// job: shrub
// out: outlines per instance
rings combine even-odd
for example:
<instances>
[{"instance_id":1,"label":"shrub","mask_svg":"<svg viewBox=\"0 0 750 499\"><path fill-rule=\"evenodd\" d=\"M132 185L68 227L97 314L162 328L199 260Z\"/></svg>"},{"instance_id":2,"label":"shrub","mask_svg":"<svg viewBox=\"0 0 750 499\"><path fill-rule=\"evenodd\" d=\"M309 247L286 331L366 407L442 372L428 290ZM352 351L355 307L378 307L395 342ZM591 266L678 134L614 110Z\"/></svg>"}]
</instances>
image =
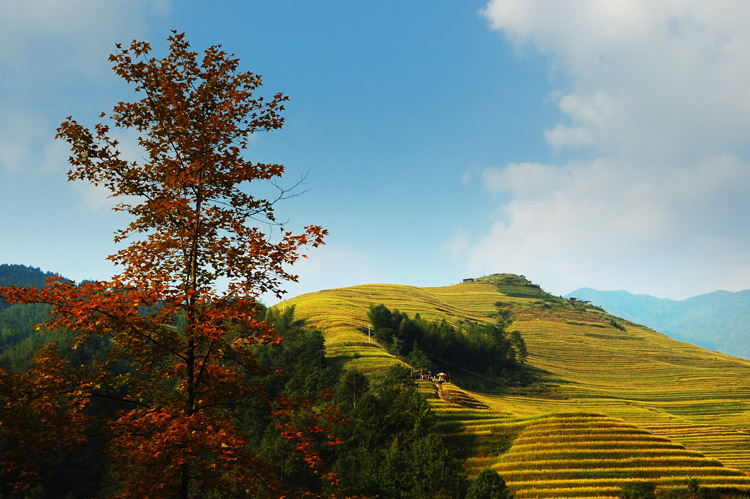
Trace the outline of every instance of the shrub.
<instances>
[{"instance_id":1,"label":"shrub","mask_svg":"<svg viewBox=\"0 0 750 499\"><path fill-rule=\"evenodd\" d=\"M487 468L480 472L478 476L472 480L467 491L466 499L511 499L513 495L502 477L496 472L491 469Z\"/></svg>"}]
</instances>

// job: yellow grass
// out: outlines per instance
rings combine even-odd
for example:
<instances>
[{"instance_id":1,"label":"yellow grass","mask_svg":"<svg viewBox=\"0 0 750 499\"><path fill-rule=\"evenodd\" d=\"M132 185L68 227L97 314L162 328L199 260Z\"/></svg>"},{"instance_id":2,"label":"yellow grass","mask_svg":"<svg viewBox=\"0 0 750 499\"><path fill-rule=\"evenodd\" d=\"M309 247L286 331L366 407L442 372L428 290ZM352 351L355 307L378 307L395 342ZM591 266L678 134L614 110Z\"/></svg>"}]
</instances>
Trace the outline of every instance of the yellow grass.
<instances>
[{"instance_id":1,"label":"yellow grass","mask_svg":"<svg viewBox=\"0 0 750 499\"><path fill-rule=\"evenodd\" d=\"M297 307L295 316L324 331L328 355L348 367L374 374L400 362L367 336L367 310L370 305L382 304L430 320L493 322L497 301L514 312L514 321L510 328L522 331L529 351L528 364L544 373L533 389L515 388L503 391L479 393L452 386L454 398L472 406L466 407L439 399L428 383L421 387L449 428L451 438L472 434L485 444L466 463L472 473L488 466L514 473L513 456L526 464L548 462L563 470L597 468L617 475L611 483L600 477L598 482L572 482L570 477L543 487L545 497L615 496L621 490L624 459L644 459L641 473L661 467L664 474L658 486L684 486L685 472L718 468L717 463L750 473L750 362L678 342L652 330L617 319L625 331L610 326L610 316L598 310L575 308L563 300L506 296L490 283L472 283L436 288L421 288L392 285L367 285L308 294L286 302ZM699 482L718 486L731 483L714 480L734 478L750 491L750 477L732 470L733 476L703 475ZM519 497L534 497L541 484L519 481L512 484ZM571 452L569 458L552 457L560 452L559 445Z\"/></svg>"}]
</instances>

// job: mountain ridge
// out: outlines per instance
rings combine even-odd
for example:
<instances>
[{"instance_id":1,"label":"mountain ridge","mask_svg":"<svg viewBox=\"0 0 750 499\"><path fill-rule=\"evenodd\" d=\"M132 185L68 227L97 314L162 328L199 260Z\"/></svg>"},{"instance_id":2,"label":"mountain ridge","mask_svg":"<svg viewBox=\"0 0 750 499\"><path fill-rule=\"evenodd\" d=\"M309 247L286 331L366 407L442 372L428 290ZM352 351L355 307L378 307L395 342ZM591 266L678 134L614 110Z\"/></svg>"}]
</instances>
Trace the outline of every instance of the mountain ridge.
<instances>
[{"instance_id":1,"label":"mountain ridge","mask_svg":"<svg viewBox=\"0 0 750 499\"><path fill-rule=\"evenodd\" d=\"M750 289L734 292L720 290L680 300L653 297L647 294L634 294L624 290L602 291L584 286L564 296L588 301L612 314L634 322L639 323L666 334L678 340L693 343L706 349L714 350L750 360Z\"/></svg>"},{"instance_id":2,"label":"mountain ridge","mask_svg":"<svg viewBox=\"0 0 750 499\"><path fill-rule=\"evenodd\" d=\"M437 388L427 381L418 382L445 425L448 436L465 447L467 468L475 473L488 466L504 475L517 497L622 497L621 491L634 481L646 479L671 494L692 477L708 487L742 489L737 498L750 491L750 436L746 419L750 406L750 362L673 339L664 334L613 315L596 306L546 293L521 276L495 275L447 286L419 288L389 284L362 285L321 291L287 299L286 307L294 307L296 318L323 332L327 355L348 370L355 369L369 376L382 376L391 365L402 363L368 335L368 308L379 304L427 319L457 324L469 322L488 323L497 321L499 312L508 312L509 328L521 332L528 349L527 364L532 373L529 384L507 384L494 388L458 386L450 382ZM529 461L540 469L527 473ZM696 457L709 460L699 464L689 460Z\"/></svg>"},{"instance_id":3,"label":"mountain ridge","mask_svg":"<svg viewBox=\"0 0 750 499\"><path fill-rule=\"evenodd\" d=\"M440 288L383 284L374 284L324 290L294 297L277 306L294 308L294 318L323 332L327 357L348 370L355 369L369 376L385 376L391 366L404 363L370 336L368 309L379 304L432 321L446 320L451 325L496 323L500 317L522 334L528 347L529 384L509 382L490 388L471 388L419 380L417 385L437 414L445 433L466 455L466 468L473 474L488 466L504 475L517 497L618 497L632 483L646 481L670 493L681 489L688 478L699 480L701 485L721 490L737 490L736 498L750 492L750 434L746 416L750 411L750 362L687 344L576 299L553 296L521 276L498 274Z\"/></svg>"}]
</instances>

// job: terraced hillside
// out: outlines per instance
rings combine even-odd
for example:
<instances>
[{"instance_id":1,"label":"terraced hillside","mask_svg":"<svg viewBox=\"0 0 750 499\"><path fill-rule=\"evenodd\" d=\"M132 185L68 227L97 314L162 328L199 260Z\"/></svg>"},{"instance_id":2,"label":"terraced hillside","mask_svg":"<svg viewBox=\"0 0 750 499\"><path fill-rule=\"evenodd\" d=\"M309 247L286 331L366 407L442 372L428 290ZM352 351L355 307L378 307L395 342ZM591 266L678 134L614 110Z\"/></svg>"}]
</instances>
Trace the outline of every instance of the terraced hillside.
<instances>
[{"instance_id":1,"label":"terraced hillside","mask_svg":"<svg viewBox=\"0 0 750 499\"><path fill-rule=\"evenodd\" d=\"M499 311L508 310L514 320L509 328L521 331L529 349L528 364L539 373L539 380L529 387L512 387L492 392L473 392L448 385L439 397L433 385L424 386L453 436L471 441L474 455L466 463L474 471L490 465L502 473L520 497L610 497L630 481L648 479L663 489L684 485L685 478L698 478L702 485L750 491L750 395L750 362L680 343L649 329L613 317L589 305L551 296L521 277L499 274L474 282L439 288L420 288L390 285L369 285L318 292L286 301L296 307L296 316L325 332L328 354L346 365L375 375L390 364L400 362L367 336L367 311L370 304L380 304L428 319L446 319L449 323L495 321ZM585 449L585 458L572 453L555 459L542 457L550 448L533 444L533 436L545 431L561 435L554 442L550 436L546 445L559 444L570 450L599 430L599 444L606 450L622 448L623 434L633 435L628 457ZM515 464L527 452L535 453L533 469ZM653 446L673 449L675 461L654 453ZM566 424L564 432L560 426L545 430L545 425Z\"/></svg>"},{"instance_id":2,"label":"terraced hillside","mask_svg":"<svg viewBox=\"0 0 750 499\"><path fill-rule=\"evenodd\" d=\"M704 487L719 487L725 489L750 490L750 477L737 470L724 467L719 461L706 458L700 453L688 451L680 445L622 421L596 415L560 415L543 418L525 425L513 442L512 446L492 468L497 470L517 493L518 498L528 497L615 496L630 484L647 480L663 491L685 488L685 479L694 478Z\"/></svg>"}]
</instances>

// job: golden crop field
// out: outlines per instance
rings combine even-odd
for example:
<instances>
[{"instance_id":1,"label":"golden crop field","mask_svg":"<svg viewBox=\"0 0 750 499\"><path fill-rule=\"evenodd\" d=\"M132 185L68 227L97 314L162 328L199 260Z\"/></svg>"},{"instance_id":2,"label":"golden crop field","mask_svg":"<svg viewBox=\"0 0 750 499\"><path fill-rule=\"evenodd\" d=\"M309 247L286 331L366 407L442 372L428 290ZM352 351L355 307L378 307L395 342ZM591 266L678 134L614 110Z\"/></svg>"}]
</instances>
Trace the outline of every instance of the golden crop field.
<instances>
[{"instance_id":1,"label":"golden crop field","mask_svg":"<svg viewBox=\"0 0 750 499\"><path fill-rule=\"evenodd\" d=\"M696 478L702 485L750 491L750 477L740 471L723 466L719 461L688 450L667 438L654 435L634 425L604 416L588 416L565 415L548 417L530 422L518 433L511 446L492 467L502 475L518 497L557 497L561 488L567 489L566 495L591 495L595 487L603 487L608 495L611 487L621 488L634 481L652 481L662 490L684 487L686 478Z\"/></svg>"},{"instance_id":2,"label":"golden crop field","mask_svg":"<svg viewBox=\"0 0 750 499\"><path fill-rule=\"evenodd\" d=\"M609 315L594 307L549 295L518 277L502 275L436 289L393 285L366 285L317 292L288 300L285 306L295 306L295 316L324 332L328 356L372 376L399 361L367 335L367 309L379 304L430 320L446 320L450 323L495 321L498 308L511 310L514 320L508 329L521 331L530 354L526 363L537 372L538 379L529 387L510 386L504 389L478 392L447 384L441 399L432 383L420 384L444 424L447 437L465 440L474 451L465 464L472 473L489 466L500 471L519 497L614 497L629 481L650 480L663 490L684 487L685 478L697 478L701 486L750 490L750 362L676 341L654 331Z\"/></svg>"}]
</instances>

